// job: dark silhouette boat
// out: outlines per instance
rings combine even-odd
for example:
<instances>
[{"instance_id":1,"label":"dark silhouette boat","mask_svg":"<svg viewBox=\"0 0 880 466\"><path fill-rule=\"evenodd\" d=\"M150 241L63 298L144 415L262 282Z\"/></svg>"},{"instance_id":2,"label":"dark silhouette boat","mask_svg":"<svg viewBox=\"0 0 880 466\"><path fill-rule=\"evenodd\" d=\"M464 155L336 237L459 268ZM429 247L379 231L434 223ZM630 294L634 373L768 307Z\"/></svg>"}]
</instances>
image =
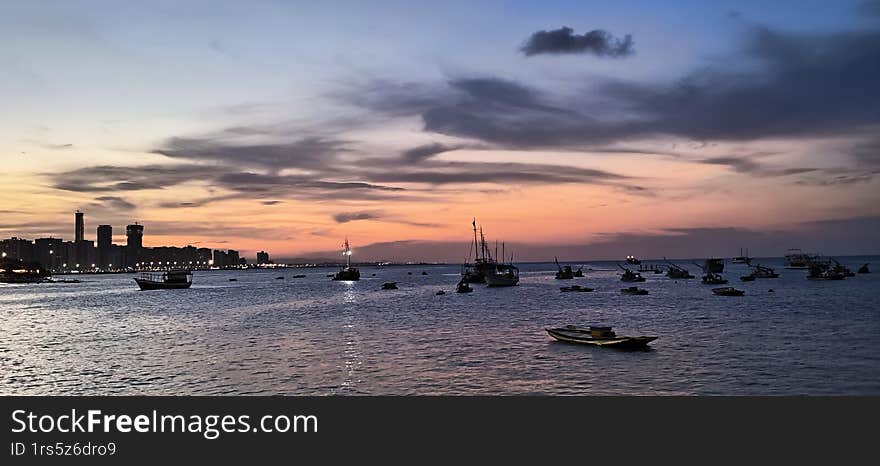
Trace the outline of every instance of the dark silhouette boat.
<instances>
[{"instance_id":1,"label":"dark silhouette boat","mask_svg":"<svg viewBox=\"0 0 880 466\"><path fill-rule=\"evenodd\" d=\"M705 260L703 267L702 267L704 271L713 273L718 274L723 273L724 269L724 260L720 258L709 258Z\"/></svg>"},{"instance_id":2,"label":"dark silhouette boat","mask_svg":"<svg viewBox=\"0 0 880 466\"><path fill-rule=\"evenodd\" d=\"M473 288L470 286L468 282L461 280L456 286L456 292L459 293L468 293L473 292Z\"/></svg>"},{"instance_id":3,"label":"dark silhouette boat","mask_svg":"<svg viewBox=\"0 0 880 466\"><path fill-rule=\"evenodd\" d=\"M621 293L629 295L645 295L649 294L649 291L645 289L634 286L626 288L624 288L620 290Z\"/></svg>"},{"instance_id":4,"label":"dark silhouette boat","mask_svg":"<svg viewBox=\"0 0 880 466\"><path fill-rule=\"evenodd\" d=\"M161 272L144 272L138 277L134 279L141 290L176 289L188 289L192 284L192 272L188 270L173 270Z\"/></svg>"},{"instance_id":5,"label":"dark silhouette boat","mask_svg":"<svg viewBox=\"0 0 880 466\"><path fill-rule=\"evenodd\" d=\"M866 274L870 273L869 266L868 268L869 264L868 263L864 263L857 271L857 273L862 274Z\"/></svg>"},{"instance_id":6,"label":"dark silhouette boat","mask_svg":"<svg viewBox=\"0 0 880 466\"><path fill-rule=\"evenodd\" d=\"M740 255L732 258L732 263L737 264L745 264L750 265L752 259L749 255L747 248L744 255L741 247Z\"/></svg>"},{"instance_id":7,"label":"dark silhouette boat","mask_svg":"<svg viewBox=\"0 0 880 466\"><path fill-rule=\"evenodd\" d=\"M809 264L807 279L812 280L844 280L848 275L848 269L843 268L838 264L833 263L831 260L812 260Z\"/></svg>"},{"instance_id":8,"label":"dark silhouette boat","mask_svg":"<svg viewBox=\"0 0 880 466\"><path fill-rule=\"evenodd\" d=\"M643 282L647 280L638 272L634 272L623 266L617 263L618 267L620 267L623 271L620 280L624 282Z\"/></svg>"},{"instance_id":9,"label":"dark silhouette boat","mask_svg":"<svg viewBox=\"0 0 880 466\"><path fill-rule=\"evenodd\" d=\"M577 278L581 278L584 277L583 267L579 267L578 269L574 271L573 276Z\"/></svg>"},{"instance_id":10,"label":"dark silhouette boat","mask_svg":"<svg viewBox=\"0 0 880 466\"><path fill-rule=\"evenodd\" d=\"M626 349L641 348L646 348L649 343L657 339L657 336L639 336L635 337L625 336L617 336L611 327L603 326L591 326L588 328L580 328L573 325L568 325L563 327L545 329L551 337L559 341L571 343L595 345L595 346Z\"/></svg>"},{"instance_id":11,"label":"dark silhouette boat","mask_svg":"<svg viewBox=\"0 0 880 466\"><path fill-rule=\"evenodd\" d=\"M671 262L666 259L667 267L667 277L673 279L691 279L695 278L694 275L690 274L688 270Z\"/></svg>"},{"instance_id":12,"label":"dark silhouette boat","mask_svg":"<svg viewBox=\"0 0 880 466\"><path fill-rule=\"evenodd\" d=\"M739 290L732 287L722 287L718 288L711 289L713 293L720 296L743 296L746 292L743 290Z\"/></svg>"},{"instance_id":13,"label":"dark silhouette boat","mask_svg":"<svg viewBox=\"0 0 880 466\"><path fill-rule=\"evenodd\" d=\"M50 273L45 269L35 263L26 263L18 259L3 257L0 261L0 283L16 284L33 283L39 283L45 281L50 277Z\"/></svg>"},{"instance_id":14,"label":"dark silhouette boat","mask_svg":"<svg viewBox=\"0 0 880 466\"><path fill-rule=\"evenodd\" d=\"M396 282L387 282L383 284L381 288L384 290L393 290L398 289Z\"/></svg>"},{"instance_id":15,"label":"dark silhouette boat","mask_svg":"<svg viewBox=\"0 0 880 466\"><path fill-rule=\"evenodd\" d=\"M818 260L819 259L818 255L810 253L805 253L800 249L793 248L788 250L785 256L784 268L789 269L810 269L810 264Z\"/></svg>"},{"instance_id":16,"label":"dark silhouette boat","mask_svg":"<svg viewBox=\"0 0 880 466\"><path fill-rule=\"evenodd\" d=\"M558 258L554 257L554 259L558 269L555 276L556 279L574 279L574 272L570 265L562 266L561 267L558 261Z\"/></svg>"},{"instance_id":17,"label":"dark silhouette boat","mask_svg":"<svg viewBox=\"0 0 880 466\"><path fill-rule=\"evenodd\" d=\"M360 278L360 273L358 269L351 266L351 258L352 252L347 238L346 237L343 247L343 253L346 257L346 265L332 277L334 281L358 281Z\"/></svg>"},{"instance_id":18,"label":"dark silhouette boat","mask_svg":"<svg viewBox=\"0 0 880 466\"><path fill-rule=\"evenodd\" d=\"M479 241L477 235L477 228L475 218L472 222L474 237L473 243L474 251L474 263L467 262L463 263L461 269L461 279L468 283L486 283L486 276L496 267L496 261L492 256L483 234L482 227L480 227Z\"/></svg>"},{"instance_id":19,"label":"dark silhouette boat","mask_svg":"<svg viewBox=\"0 0 880 466\"><path fill-rule=\"evenodd\" d=\"M637 259L635 256L629 255L626 258L626 263L634 265L639 265L641 264L641 260Z\"/></svg>"},{"instance_id":20,"label":"dark silhouette boat","mask_svg":"<svg viewBox=\"0 0 880 466\"><path fill-rule=\"evenodd\" d=\"M722 276L716 273L706 273L701 280L703 284L712 285L716 285L727 284L728 280L723 278Z\"/></svg>"}]
</instances>

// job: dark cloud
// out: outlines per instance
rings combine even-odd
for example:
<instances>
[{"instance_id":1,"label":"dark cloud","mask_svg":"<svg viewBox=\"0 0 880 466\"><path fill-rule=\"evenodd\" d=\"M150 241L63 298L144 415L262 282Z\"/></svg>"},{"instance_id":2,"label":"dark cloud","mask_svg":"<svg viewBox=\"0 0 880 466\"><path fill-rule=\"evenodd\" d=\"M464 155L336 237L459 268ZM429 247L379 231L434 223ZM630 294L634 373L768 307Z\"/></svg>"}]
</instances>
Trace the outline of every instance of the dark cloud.
<instances>
[{"instance_id":1,"label":"dark cloud","mask_svg":"<svg viewBox=\"0 0 880 466\"><path fill-rule=\"evenodd\" d=\"M372 182L386 183L468 184L491 183L506 184L510 183L523 184L567 183L604 184L623 183L631 178L625 176L601 170L546 164L459 162L447 162L428 161L416 168L402 167L396 170L380 170L364 173L364 177Z\"/></svg>"},{"instance_id":2,"label":"dark cloud","mask_svg":"<svg viewBox=\"0 0 880 466\"><path fill-rule=\"evenodd\" d=\"M114 210L132 210L136 208L136 205L120 197L112 196L101 196L95 198L95 200L99 206Z\"/></svg>"},{"instance_id":3,"label":"dark cloud","mask_svg":"<svg viewBox=\"0 0 880 466\"><path fill-rule=\"evenodd\" d=\"M575 34L573 29L568 27L548 31L544 30L533 33L519 50L527 56L542 54L591 54L601 57L610 57L615 58L628 56L634 53L632 36L627 35L622 39L617 39L604 30L592 30L581 35Z\"/></svg>"},{"instance_id":4,"label":"dark cloud","mask_svg":"<svg viewBox=\"0 0 880 466\"><path fill-rule=\"evenodd\" d=\"M391 85L384 90L379 83L372 83L368 98L355 99L351 102L388 115L422 117L425 131L476 140L502 147L523 149L538 148L564 148L579 149L641 138L669 135L697 140L750 140L773 137L819 137L846 134L880 122L880 92L873 92L880 79L880 31L868 30L821 34L791 34L760 27L748 29L742 55L734 58L749 65L736 70L727 66L710 66L688 74L673 84L641 83L614 80L594 81L594 92L561 96L555 100L566 105L550 103L548 96L535 89L502 79L454 80L432 89L423 85ZM414 95L406 95L409 88L418 90Z\"/></svg>"},{"instance_id":5,"label":"dark cloud","mask_svg":"<svg viewBox=\"0 0 880 466\"><path fill-rule=\"evenodd\" d=\"M212 174L210 167L186 164L172 164L170 165L153 165L129 167L113 166L102 166L86 167L59 173L47 174L52 181L52 186L56 189L78 192L98 192L131 191L155 189L160 189L194 180L209 178Z\"/></svg>"},{"instance_id":6,"label":"dark cloud","mask_svg":"<svg viewBox=\"0 0 880 466\"><path fill-rule=\"evenodd\" d=\"M775 168L767 165L756 160L754 156L721 156L696 160L697 162L707 164L727 166L737 172L757 176L764 176L768 177L777 176L785 176L801 174L819 171L818 169L805 167Z\"/></svg>"},{"instance_id":7,"label":"dark cloud","mask_svg":"<svg viewBox=\"0 0 880 466\"><path fill-rule=\"evenodd\" d=\"M346 150L344 141L317 137L310 137L287 143L247 145L211 138L170 138L162 147L154 152L168 157L192 161L220 163L242 168L260 168L272 170L278 170L286 168L321 168L327 165L328 161Z\"/></svg>"},{"instance_id":8,"label":"dark cloud","mask_svg":"<svg viewBox=\"0 0 880 466\"><path fill-rule=\"evenodd\" d=\"M333 219L338 223L347 223L352 221L363 220L367 220L378 219L383 216L378 212L364 211L360 212L350 212L338 213L333 215Z\"/></svg>"},{"instance_id":9,"label":"dark cloud","mask_svg":"<svg viewBox=\"0 0 880 466\"><path fill-rule=\"evenodd\" d=\"M268 200L264 201L261 201L261 204L269 206L277 205L282 203L282 201L276 200Z\"/></svg>"},{"instance_id":10,"label":"dark cloud","mask_svg":"<svg viewBox=\"0 0 880 466\"><path fill-rule=\"evenodd\" d=\"M416 147L405 151L401 155L403 160L410 163L417 163L442 153L459 149L461 146L449 146L438 143L434 143Z\"/></svg>"}]
</instances>

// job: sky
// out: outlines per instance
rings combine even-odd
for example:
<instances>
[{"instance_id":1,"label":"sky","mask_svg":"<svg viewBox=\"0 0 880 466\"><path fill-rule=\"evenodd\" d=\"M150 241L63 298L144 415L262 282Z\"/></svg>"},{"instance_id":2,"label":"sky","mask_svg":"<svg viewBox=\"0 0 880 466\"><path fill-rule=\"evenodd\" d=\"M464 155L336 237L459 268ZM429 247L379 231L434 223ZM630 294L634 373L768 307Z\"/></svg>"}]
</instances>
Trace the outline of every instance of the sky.
<instances>
[{"instance_id":1,"label":"sky","mask_svg":"<svg viewBox=\"0 0 880 466\"><path fill-rule=\"evenodd\" d=\"M144 244L234 248L249 256L262 249L277 257L303 257L335 251L347 236L363 259L460 260L468 253L472 219L524 260L546 260L556 250L560 257L610 259L629 251L647 257L732 256L747 246L754 254L781 255L790 246L837 254L877 254L880 224L880 1L448 1L299 2L291 1L4 1L0 2L0 237L73 237L73 210L85 210L87 238L94 239L97 224L113 224L116 242L124 243L124 225L137 221L145 225Z\"/></svg>"}]
</instances>

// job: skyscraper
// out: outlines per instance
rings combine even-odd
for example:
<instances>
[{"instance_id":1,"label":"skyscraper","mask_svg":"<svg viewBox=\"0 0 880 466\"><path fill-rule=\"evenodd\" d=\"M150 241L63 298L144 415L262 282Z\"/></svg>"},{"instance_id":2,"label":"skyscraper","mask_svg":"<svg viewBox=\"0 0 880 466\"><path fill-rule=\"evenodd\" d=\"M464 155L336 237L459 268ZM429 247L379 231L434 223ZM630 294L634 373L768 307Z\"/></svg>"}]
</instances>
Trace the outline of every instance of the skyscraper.
<instances>
[{"instance_id":1,"label":"skyscraper","mask_svg":"<svg viewBox=\"0 0 880 466\"><path fill-rule=\"evenodd\" d=\"M81 210L76 210L75 215L75 237L74 242L78 243L84 240L84 214Z\"/></svg>"},{"instance_id":2,"label":"skyscraper","mask_svg":"<svg viewBox=\"0 0 880 466\"><path fill-rule=\"evenodd\" d=\"M263 251L259 251L256 256L257 256L257 264L268 264L269 262L269 255L267 252Z\"/></svg>"},{"instance_id":3,"label":"skyscraper","mask_svg":"<svg viewBox=\"0 0 880 466\"><path fill-rule=\"evenodd\" d=\"M136 263L140 262L141 251L143 246L142 240L144 227L136 223L126 227L127 244L126 248L127 266L134 267Z\"/></svg>"},{"instance_id":4,"label":"skyscraper","mask_svg":"<svg viewBox=\"0 0 880 466\"><path fill-rule=\"evenodd\" d=\"M99 225L97 228L97 260L99 268L106 270L112 262L111 262L112 236L112 225Z\"/></svg>"}]
</instances>

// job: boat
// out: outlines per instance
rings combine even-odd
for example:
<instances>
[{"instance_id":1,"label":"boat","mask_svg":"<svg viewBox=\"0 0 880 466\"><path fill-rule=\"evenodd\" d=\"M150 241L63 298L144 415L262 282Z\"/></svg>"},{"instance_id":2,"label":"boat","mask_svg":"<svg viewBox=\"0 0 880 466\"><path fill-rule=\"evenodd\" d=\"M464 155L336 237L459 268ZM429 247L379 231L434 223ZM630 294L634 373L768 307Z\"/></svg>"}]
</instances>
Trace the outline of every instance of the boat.
<instances>
[{"instance_id":1,"label":"boat","mask_svg":"<svg viewBox=\"0 0 880 466\"><path fill-rule=\"evenodd\" d=\"M496 261L492 256L483 234L482 227L480 227L479 241L477 235L477 228L475 218L472 222L474 237L473 241L474 253L474 259L473 263L466 261L462 264L461 271L462 280L468 283L486 283L486 275L496 266Z\"/></svg>"},{"instance_id":2,"label":"boat","mask_svg":"<svg viewBox=\"0 0 880 466\"><path fill-rule=\"evenodd\" d=\"M621 293L631 295L645 295L649 294L649 291L635 286L631 286L633 287L624 288L620 290Z\"/></svg>"},{"instance_id":3,"label":"boat","mask_svg":"<svg viewBox=\"0 0 880 466\"><path fill-rule=\"evenodd\" d=\"M383 283L381 288L384 290L391 290L398 289L396 282L385 282L387 283Z\"/></svg>"},{"instance_id":4,"label":"boat","mask_svg":"<svg viewBox=\"0 0 880 466\"><path fill-rule=\"evenodd\" d=\"M579 267L578 269L574 271L573 276L577 278L581 278L584 277L584 272L582 267Z\"/></svg>"},{"instance_id":5,"label":"boat","mask_svg":"<svg viewBox=\"0 0 880 466\"><path fill-rule=\"evenodd\" d=\"M486 282L488 287L508 287L517 285L519 280L519 269L515 266L511 264L498 264L491 272L486 275Z\"/></svg>"},{"instance_id":6,"label":"boat","mask_svg":"<svg viewBox=\"0 0 880 466\"><path fill-rule=\"evenodd\" d=\"M617 263L618 267L623 270L620 280L624 282L643 282L647 280L638 272L634 272L623 266Z\"/></svg>"},{"instance_id":7,"label":"boat","mask_svg":"<svg viewBox=\"0 0 880 466\"><path fill-rule=\"evenodd\" d=\"M627 256L626 257L626 263L634 265L639 265L641 264L641 260L637 259L635 256L629 255Z\"/></svg>"},{"instance_id":8,"label":"boat","mask_svg":"<svg viewBox=\"0 0 880 466\"><path fill-rule=\"evenodd\" d=\"M662 267L652 264L650 265L640 265L639 270L639 272L645 272L645 273L649 272L655 274L662 274L663 272Z\"/></svg>"},{"instance_id":9,"label":"boat","mask_svg":"<svg viewBox=\"0 0 880 466\"><path fill-rule=\"evenodd\" d=\"M292 278L306 278L306 275L302 274L296 274L298 275L293 275Z\"/></svg>"},{"instance_id":10,"label":"boat","mask_svg":"<svg viewBox=\"0 0 880 466\"><path fill-rule=\"evenodd\" d=\"M138 277L134 279L141 290L174 289L188 289L192 284L192 272L189 270L173 270L162 272L144 272Z\"/></svg>"},{"instance_id":11,"label":"boat","mask_svg":"<svg viewBox=\"0 0 880 466\"><path fill-rule=\"evenodd\" d=\"M234 282L239 281L235 278L229 278L228 281L230 282Z\"/></svg>"},{"instance_id":12,"label":"boat","mask_svg":"<svg viewBox=\"0 0 880 466\"><path fill-rule=\"evenodd\" d=\"M831 261L825 260L812 260L810 263L807 279L812 280L842 280L846 278L847 274L837 266L833 265Z\"/></svg>"},{"instance_id":13,"label":"boat","mask_svg":"<svg viewBox=\"0 0 880 466\"><path fill-rule=\"evenodd\" d=\"M443 290L439 290L434 294L437 295L444 295L447 293Z\"/></svg>"},{"instance_id":14,"label":"boat","mask_svg":"<svg viewBox=\"0 0 880 466\"><path fill-rule=\"evenodd\" d=\"M688 270L671 262L666 260L668 266L667 271L667 277L674 279L691 279L695 278L694 275L690 274Z\"/></svg>"},{"instance_id":15,"label":"boat","mask_svg":"<svg viewBox=\"0 0 880 466\"><path fill-rule=\"evenodd\" d=\"M625 336L618 336L613 332L611 327L603 326L591 326L588 328L580 328L573 325L566 325L565 327L551 328L545 329L551 337L559 341L571 343L586 344L594 345L602 347L621 348L646 348L649 343L657 339L657 336L639 336L635 337Z\"/></svg>"},{"instance_id":16,"label":"boat","mask_svg":"<svg viewBox=\"0 0 880 466\"><path fill-rule=\"evenodd\" d=\"M862 274L866 274L870 273L869 267L869 263L864 263L857 271L857 273Z\"/></svg>"},{"instance_id":17,"label":"boat","mask_svg":"<svg viewBox=\"0 0 880 466\"><path fill-rule=\"evenodd\" d=\"M720 296L743 296L746 292L743 290L739 290L732 287L722 287L718 288L711 289L713 293Z\"/></svg>"},{"instance_id":18,"label":"boat","mask_svg":"<svg viewBox=\"0 0 880 466\"><path fill-rule=\"evenodd\" d=\"M463 280L456 285L456 292L459 293L469 293L473 291L473 289L469 284L469 283Z\"/></svg>"},{"instance_id":19,"label":"boat","mask_svg":"<svg viewBox=\"0 0 880 466\"><path fill-rule=\"evenodd\" d=\"M47 280L50 276L49 272L35 263L26 263L20 260L4 257L0 262L0 283L16 284L29 283L39 283Z\"/></svg>"},{"instance_id":20,"label":"boat","mask_svg":"<svg viewBox=\"0 0 880 466\"><path fill-rule=\"evenodd\" d=\"M724 260L719 258L709 258L704 261L703 270L709 272L717 274L723 273L724 269Z\"/></svg>"},{"instance_id":21,"label":"boat","mask_svg":"<svg viewBox=\"0 0 880 466\"><path fill-rule=\"evenodd\" d=\"M714 285L727 284L728 280L723 278L721 275L714 273L706 273L701 280L703 284Z\"/></svg>"},{"instance_id":22,"label":"boat","mask_svg":"<svg viewBox=\"0 0 880 466\"><path fill-rule=\"evenodd\" d=\"M785 258L784 268L789 269L802 269L806 270L810 268L810 263L814 261L818 260L818 255L814 254L805 253L800 249L792 248L787 251Z\"/></svg>"},{"instance_id":23,"label":"boat","mask_svg":"<svg viewBox=\"0 0 880 466\"><path fill-rule=\"evenodd\" d=\"M830 259L834 264L833 268L837 274L838 273L846 277L854 277L855 273L853 272L847 267L843 265L833 258Z\"/></svg>"},{"instance_id":24,"label":"boat","mask_svg":"<svg viewBox=\"0 0 880 466\"><path fill-rule=\"evenodd\" d=\"M45 279L46 284L47 283L57 283L72 284L81 283L81 280L77 279L60 279L49 278Z\"/></svg>"},{"instance_id":25,"label":"boat","mask_svg":"<svg viewBox=\"0 0 880 466\"><path fill-rule=\"evenodd\" d=\"M274 279L278 280L283 280L286 278L283 276L279 276Z\"/></svg>"},{"instance_id":26,"label":"boat","mask_svg":"<svg viewBox=\"0 0 880 466\"><path fill-rule=\"evenodd\" d=\"M743 255L743 250L741 247L740 255L735 257L731 259L731 262L735 264L745 264L750 265L753 258L749 257L748 249L745 250L745 255Z\"/></svg>"},{"instance_id":27,"label":"boat","mask_svg":"<svg viewBox=\"0 0 880 466\"><path fill-rule=\"evenodd\" d=\"M360 278L360 273L358 269L351 266L351 259L352 251L351 251L348 239L346 237L343 247L342 253L346 258L346 265L332 277L334 281L358 281Z\"/></svg>"},{"instance_id":28,"label":"boat","mask_svg":"<svg viewBox=\"0 0 880 466\"><path fill-rule=\"evenodd\" d=\"M591 292L595 290L592 288L587 287L583 287L579 285L571 285L573 286L561 287L560 286L560 291L563 292Z\"/></svg>"},{"instance_id":29,"label":"boat","mask_svg":"<svg viewBox=\"0 0 880 466\"><path fill-rule=\"evenodd\" d=\"M558 269L555 276L556 279L574 279L574 272L571 266L567 265L563 267L559 265L558 258L554 257L554 259Z\"/></svg>"},{"instance_id":30,"label":"boat","mask_svg":"<svg viewBox=\"0 0 880 466\"><path fill-rule=\"evenodd\" d=\"M773 268L763 266L759 264L755 266L752 275L756 278L778 278L779 274L775 272Z\"/></svg>"}]
</instances>

